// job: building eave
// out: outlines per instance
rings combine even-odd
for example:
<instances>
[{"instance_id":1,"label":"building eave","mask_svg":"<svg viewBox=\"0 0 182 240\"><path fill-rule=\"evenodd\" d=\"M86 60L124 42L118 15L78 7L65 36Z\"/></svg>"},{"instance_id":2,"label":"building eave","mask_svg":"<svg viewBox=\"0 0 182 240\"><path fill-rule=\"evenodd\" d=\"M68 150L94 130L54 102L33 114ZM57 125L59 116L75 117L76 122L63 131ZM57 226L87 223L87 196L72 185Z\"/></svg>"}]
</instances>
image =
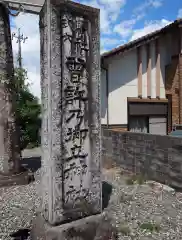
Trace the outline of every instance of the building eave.
<instances>
[{"instance_id":1,"label":"building eave","mask_svg":"<svg viewBox=\"0 0 182 240\"><path fill-rule=\"evenodd\" d=\"M153 40L157 39L160 35L165 33L171 29L172 28L178 25L182 25L182 19L178 19L176 20L170 24L161 29L146 35L133 41L127 43L111 50L102 54L101 57L101 61L103 64L104 60L105 60L113 56L121 54L129 50L130 50L134 49L140 46L148 43Z\"/></svg>"}]
</instances>

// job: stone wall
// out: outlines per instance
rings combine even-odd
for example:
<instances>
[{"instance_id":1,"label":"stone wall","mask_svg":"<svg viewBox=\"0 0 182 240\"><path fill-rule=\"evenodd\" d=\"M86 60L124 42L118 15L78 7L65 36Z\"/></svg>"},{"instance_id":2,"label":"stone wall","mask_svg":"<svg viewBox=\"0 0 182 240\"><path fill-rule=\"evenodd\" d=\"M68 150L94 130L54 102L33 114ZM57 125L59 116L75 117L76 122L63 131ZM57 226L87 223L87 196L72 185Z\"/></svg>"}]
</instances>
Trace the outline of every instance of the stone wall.
<instances>
[{"instance_id":1,"label":"stone wall","mask_svg":"<svg viewBox=\"0 0 182 240\"><path fill-rule=\"evenodd\" d=\"M161 182L169 185L174 187L182 189L182 139L168 136L153 135L140 133L122 132L115 131L109 130L102 130L102 145L103 147L102 152L102 156L103 166L111 162L127 170L131 171L135 173L144 174L147 178Z\"/></svg>"}]
</instances>

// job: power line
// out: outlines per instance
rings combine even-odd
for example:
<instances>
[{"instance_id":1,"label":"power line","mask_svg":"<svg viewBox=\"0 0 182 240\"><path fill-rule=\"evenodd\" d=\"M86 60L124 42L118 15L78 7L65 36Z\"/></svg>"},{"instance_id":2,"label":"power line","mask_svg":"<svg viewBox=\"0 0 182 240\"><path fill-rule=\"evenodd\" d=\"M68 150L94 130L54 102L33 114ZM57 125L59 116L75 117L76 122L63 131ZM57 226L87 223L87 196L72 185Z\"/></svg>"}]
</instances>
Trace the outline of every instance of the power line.
<instances>
[{"instance_id":1,"label":"power line","mask_svg":"<svg viewBox=\"0 0 182 240\"><path fill-rule=\"evenodd\" d=\"M24 36L22 33L21 35L20 28L18 28L18 32L17 36L16 33L12 33L12 41L14 38L17 39L16 43L18 43L18 58L19 68L22 68L22 61L21 46L21 42L25 43L25 42L28 38L29 37L24 37Z\"/></svg>"}]
</instances>

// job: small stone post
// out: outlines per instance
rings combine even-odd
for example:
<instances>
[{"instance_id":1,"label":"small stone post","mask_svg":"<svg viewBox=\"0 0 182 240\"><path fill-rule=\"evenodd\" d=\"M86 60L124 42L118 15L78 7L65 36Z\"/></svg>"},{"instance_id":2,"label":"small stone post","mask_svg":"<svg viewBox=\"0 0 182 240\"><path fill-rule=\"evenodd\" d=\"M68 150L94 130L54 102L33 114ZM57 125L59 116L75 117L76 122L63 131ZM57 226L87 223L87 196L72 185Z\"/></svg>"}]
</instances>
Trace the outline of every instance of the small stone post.
<instances>
[{"instance_id":1,"label":"small stone post","mask_svg":"<svg viewBox=\"0 0 182 240\"><path fill-rule=\"evenodd\" d=\"M100 115L100 44L99 21L99 10L94 8L68 1L58 0L46 0L40 15L41 57L41 78L42 100L42 184L43 216L51 225L55 225L75 220L101 212L102 208L101 173L101 138Z\"/></svg>"}]
</instances>

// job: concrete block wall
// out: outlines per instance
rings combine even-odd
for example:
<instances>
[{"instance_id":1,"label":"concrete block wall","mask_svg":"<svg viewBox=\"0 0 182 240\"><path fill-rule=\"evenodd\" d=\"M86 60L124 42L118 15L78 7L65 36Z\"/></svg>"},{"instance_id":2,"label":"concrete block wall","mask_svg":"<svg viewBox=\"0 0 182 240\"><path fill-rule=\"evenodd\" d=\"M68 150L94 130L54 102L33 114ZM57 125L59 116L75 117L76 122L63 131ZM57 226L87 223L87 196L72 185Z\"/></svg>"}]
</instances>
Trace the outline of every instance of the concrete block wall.
<instances>
[{"instance_id":1,"label":"concrete block wall","mask_svg":"<svg viewBox=\"0 0 182 240\"><path fill-rule=\"evenodd\" d=\"M124 132L103 129L102 134L102 156L103 166L107 161L111 161L117 165L127 170L140 174L144 174L147 178L161 182L167 184L176 188L182 189L182 139L168 136L153 135L140 133Z\"/></svg>"}]
</instances>

